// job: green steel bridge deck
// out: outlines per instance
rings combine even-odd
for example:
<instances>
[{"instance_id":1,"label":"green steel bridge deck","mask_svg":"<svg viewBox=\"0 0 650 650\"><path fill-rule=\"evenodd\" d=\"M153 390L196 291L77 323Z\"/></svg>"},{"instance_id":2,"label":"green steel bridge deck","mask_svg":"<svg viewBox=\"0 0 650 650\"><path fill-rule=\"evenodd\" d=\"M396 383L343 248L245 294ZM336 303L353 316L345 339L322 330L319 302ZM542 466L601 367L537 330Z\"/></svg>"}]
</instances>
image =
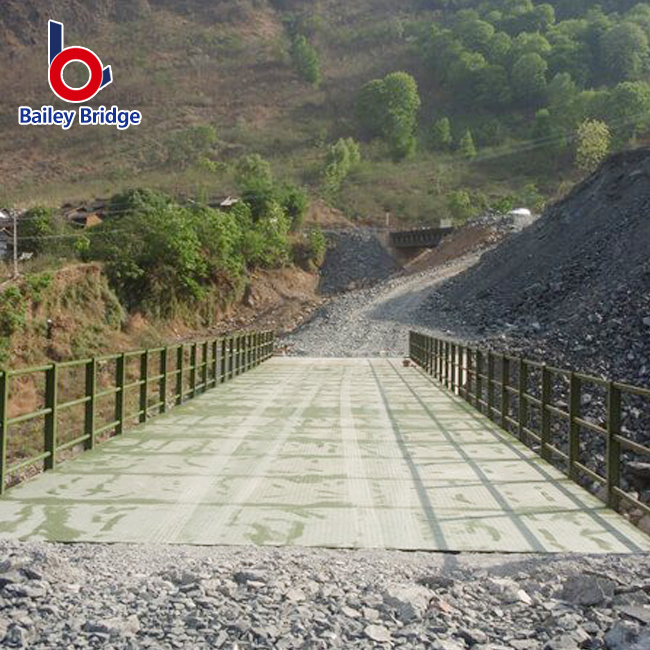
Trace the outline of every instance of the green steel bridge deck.
<instances>
[{"instance_id":1,"label":"green steel bridge deck","mask_svg":"<svg viewBox=\"0 0 650 650\"><path fill-rule=\"evenodd\" d=\"M219 545L255 544L449 551L627 553L650 550L650 539L484 416L415 367L404 368L400 360L275 358L250 372L9 491L0 501L0 538L70 542L132 542Z\"/></svg>"}]
</instances>

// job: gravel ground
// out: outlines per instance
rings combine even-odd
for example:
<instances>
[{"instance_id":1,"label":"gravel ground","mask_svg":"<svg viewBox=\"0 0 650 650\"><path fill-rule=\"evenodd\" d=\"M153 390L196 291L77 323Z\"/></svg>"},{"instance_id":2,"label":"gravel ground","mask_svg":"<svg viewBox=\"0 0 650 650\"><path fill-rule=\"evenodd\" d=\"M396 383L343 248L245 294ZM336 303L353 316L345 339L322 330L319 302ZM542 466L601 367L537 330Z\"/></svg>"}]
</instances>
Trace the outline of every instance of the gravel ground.
<instances>
[{"instance_id":1,"label":"gravel ground","mask_svg":"<svg viewBox=\"0 0 650 650\"><path fill-rule=\"evenodd\" d=\"M650 557L500 556L284 549L168 547L18 544L0 543L0 646L11 648L200 649L204 648L255 649L399 648L437 650L570 650L574 649L647 650L650 646Z\"/></svg>"},{"instance_id":2,"label":"gravel ground","mask_svg":"<svg viewBox=\"0 0 650 650\"><path fill-rule=\"evenodd\" d=\"M476 263L479 257L479 253L473 253L440 267L412 276L395 277L373 287L350 292L337 297L319 309L307 323L282 339L281 344L291 354L302 356L327 357L372 357L381 356L398 357L408 354L408 334L422 308L437 285ZM418 329L438 335L451 332L444 329L436 329L425 326Z\"/></svg>"}]
</instances>

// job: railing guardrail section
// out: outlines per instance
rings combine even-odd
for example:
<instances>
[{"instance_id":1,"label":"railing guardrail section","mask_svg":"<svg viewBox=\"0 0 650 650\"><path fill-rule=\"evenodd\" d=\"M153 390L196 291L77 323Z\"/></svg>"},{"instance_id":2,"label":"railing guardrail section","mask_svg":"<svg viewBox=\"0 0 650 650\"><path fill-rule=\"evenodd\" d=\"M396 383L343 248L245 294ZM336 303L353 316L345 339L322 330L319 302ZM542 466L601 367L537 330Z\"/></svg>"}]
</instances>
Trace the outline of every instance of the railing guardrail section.
<instances>
[{"instance_id":1,"label":"railing guardrail section","mask_svg":"<svg viewBox=\"0 0 650 650\"><path fill-rule=\"evenodd\" d=\"M275 334L270 331L241 333L197 343L187 343L99 356L93 358L41 365L37 367L0 371L0 494L4 493L13 477L14 484L20 481L19 471L41 463L44 471L55 468L62 452L83 445L84 450L92 450L101 439L122 434L130 425L141 423L258 366L275 354ZM31 380L34 391L42 402L37 408L11 416L12 398L26 380ZM40 447L29 455L20 450L10 454L10 446L20 437L32 447ZM69 435L60 436L60 420L68 418L69 426L65 429L82 429L69 440ZM62 397L64 390L82 392L71 398ZM71 387L64 383L65 373L78 373L70 378ZM71 415L78 408L77 417Z\"/></svg>"},{"instance_id":2,"label":"railing guardrail section","mask_svg":"<svg viewBox=\"0 0 650 650\"><path fill-rule=\"evenodd\" d=\"M483 349L411 331L409 338L409 356L420 368L535 451L543 458L560 467L569 478L579 483L586 478L603 487L604 500L611 508L620 509L622 503L650 515L650 505L639 500L637 492L622 487L621 479L632 454L650 459L650 448L643 441L635 440L623 423L632 411L638 412L640 404L646 407L650 404L650 390L552 366L515 356ZM591 436L592 448L602 449L603 463L592 450L589 458L585 457L585 435ZM585 399L591 414L585 415Z\"/></svg>"}]
</instances>

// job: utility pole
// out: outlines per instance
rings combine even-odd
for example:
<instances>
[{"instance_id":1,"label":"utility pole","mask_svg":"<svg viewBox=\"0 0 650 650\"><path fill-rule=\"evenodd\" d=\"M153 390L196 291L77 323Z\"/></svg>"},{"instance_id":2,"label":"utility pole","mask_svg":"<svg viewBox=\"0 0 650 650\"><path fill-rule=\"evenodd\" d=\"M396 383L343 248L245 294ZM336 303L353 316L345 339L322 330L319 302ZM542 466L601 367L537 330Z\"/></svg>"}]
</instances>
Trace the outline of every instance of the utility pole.
<instances>
[{"instance_id":1,"label":"utility pole","mask_svg":"<svg viewBox=\"0 0 650 650\"><path fill-rule=\"evenodd\" d=\"M18 257L17 234L18 227L17 224L17 215L16 211L13 211L13 250L14 272L14 277L18 277Z\"/></svg>"}]
</instances>

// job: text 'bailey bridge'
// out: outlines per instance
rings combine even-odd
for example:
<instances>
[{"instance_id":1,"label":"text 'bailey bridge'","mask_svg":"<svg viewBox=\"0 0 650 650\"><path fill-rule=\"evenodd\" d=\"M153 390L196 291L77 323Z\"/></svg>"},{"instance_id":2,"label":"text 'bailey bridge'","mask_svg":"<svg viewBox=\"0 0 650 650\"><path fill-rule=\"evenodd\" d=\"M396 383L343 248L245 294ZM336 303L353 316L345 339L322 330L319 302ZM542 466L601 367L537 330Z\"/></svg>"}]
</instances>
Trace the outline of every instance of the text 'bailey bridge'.
<instances>
[{"instance_id":1,"label":"text 'bailey bridge'","mask_svg":"<svg viewBox=\"0 0 650 650\"><path fill-rule=\"evenodd\" d=\"M327 359L274 357L274 334L258 331L207 341L3 372L0 376L0 482L0 538L68 542L145 542L214 545L248 544L456 551L631 553L650 550L650 539L623 515L630 510L650 513L626 476L632 459L650 454L645 440L627 424L631 412L648 414L649 391L413 333L409 343L410 364L397 359ZM27 388L41 400L36 408L24 407ZM599 499L580 485L602 486ZM587 389L593 397L584 413L582 396Z\"/></svg>"}]
</instances>

